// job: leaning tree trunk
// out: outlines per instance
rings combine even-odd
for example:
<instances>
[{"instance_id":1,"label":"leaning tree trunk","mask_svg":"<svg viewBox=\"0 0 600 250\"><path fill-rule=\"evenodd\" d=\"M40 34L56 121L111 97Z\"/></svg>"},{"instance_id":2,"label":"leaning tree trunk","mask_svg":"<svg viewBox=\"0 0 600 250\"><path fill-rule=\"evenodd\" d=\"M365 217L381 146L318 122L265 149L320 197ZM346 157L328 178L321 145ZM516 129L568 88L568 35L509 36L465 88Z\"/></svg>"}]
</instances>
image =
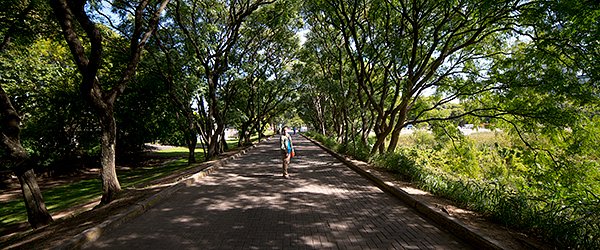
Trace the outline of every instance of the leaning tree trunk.
<instances>
[{"instance_id":1,"label":"leaning tree trunk","mask_svg":"<svg viewBox=\"0 0 600 250\"><path fill-rule=\"evenodd\" d=\"M258 138L258 142L260 143L264 135L263 134L263 130L261 125L260 118L257 122L256 126L256 130Z\"/></svg>"},{"instance_id":2,"label":"leaning tree trunk","mask_svg":"<svg viewBox=\"0 0 600 250\"><path fill-rule=\"evenodd\" d=\"M378 154L383 154L385 149L385 142L386 134L384 134L383 128L375 126L376 142L375 142L371 151L371 154L375 154L380 153Z\"/></svg>"},{"instance_id":3,"label":"leaning tree trunk","mask_svg":"<svg viewBox=\"0 0 600 250\"><path fill-rule=\"evenodd\" d=\"M21 119L12 104L8 96L0 85L0 146L6 155L15 165L13 169L20 182L29 222L34 229L48 224L53 220L46 208L42 194L36 181L32 165L26 150L22 146L20 142L20 125Z\"/></svg>"},{"instance_id":4,"label":"leaning tree trunk","mask_svg":"<svg viewBox=\"0 0 600 250\"><path fill-rule=\"evenodd\" d=\"M101 200L101 204L107 204L114 200L117 194L121 189L117 176L115 167L116 167L115 161L116 155L115 151L116 139L116 123L114 117L114 110L110 107L102 111L98 111L99 118L102 132L101 139L101 168L102 186L103 194Z\"/></svg>"},{"instance_id":5,"label":"leaning tree trunk","mask_svg":"<svg viewBox=\"0 0 600 250\"><path fill-rule=\"evenodd\" d=\"M391 135L390 143L388 146L387 152L394 152L396 149L399 140L400 134L407 117L408 109L406 103L408 102L402 102L402 107L400 111L398 119L392 132L392 137ZM390 120L390 124L392 123Z\"/></svg>"},{"instance_id":6,"label":"leaning tree trunk","mask_svg":"<svg viewBox=\"0 0 600 250\"><path fill-rule=\"evenodd\" d=\"M53 220L46 207L44 201L41 191L37 183L35 176L34 171L28 163L25 163L25 168L16 168L15 173L20 182L22 194L24 199L26 209L28 217L28 221L33 228L38 228L42 226L47 225L53 221Z\"/></svg>"},{"instance_id":7,"label":"leaning tree trunk","mask_svg":"<svg viewBox=\"0 0 600 250\"><path fill-rule=\"evenodd\" d=\"M396 150L399 139L400 133L402 129L403 125L403 123L398 123L397 125L396 123L394 130L392 131L392 135L387 150L388 153L394 152Z\"/></svg>"}]
</instances>

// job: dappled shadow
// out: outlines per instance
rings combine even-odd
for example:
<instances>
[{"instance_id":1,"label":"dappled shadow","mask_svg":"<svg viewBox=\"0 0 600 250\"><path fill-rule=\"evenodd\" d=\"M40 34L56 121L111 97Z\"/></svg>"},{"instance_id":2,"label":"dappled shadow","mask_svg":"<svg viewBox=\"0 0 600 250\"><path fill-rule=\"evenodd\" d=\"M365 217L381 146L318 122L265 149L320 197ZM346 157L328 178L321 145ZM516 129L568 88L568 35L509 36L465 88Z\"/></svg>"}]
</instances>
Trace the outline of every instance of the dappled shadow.
<instances>
[{"instance_id":1,"label":"dappled shadow","mask_svg":"<svg viewBox=\"0 0 600 250\"><path fill-rule=\"evenodd\" d=\"M115 211L122 211L122 209L127 209L137 202L146 198L160 191L161 187L150 187L143 189L127 189L120 193L118 198L108 205L103 206L90 210L81 213L76 216L63 220L58 220L48 226L35 230L33 233L24 235L24 237L19 237L11 238L5 241L0 242L0 249L53 249L85 230L106 220L115 214ZM96 202L90 205L96 205L99 203Z\"/></svg>"},{"instance_id":2,"label":"dappled shadow","mask_svg":"<svg viewBox=\"0 0 600 250\"><path fill-rule=\"evenodd\" d=\"M142 249L187 249L276 248L292 249L296 248L309 249L336 248L406 249L427 248L464 249L469 247L424 219L395 199L380 190L315 145L302 138L296 137L295 143L298 156L292 160L290 168L291 179L282 179L280 153L277 148L277 140L262 144L245 156L233 160L213 174L192 185L181 190L168 200L158 205L143 215L101 237L92 247L96 248L125 249L133 248Z\"/></svg>"}]
</instances>

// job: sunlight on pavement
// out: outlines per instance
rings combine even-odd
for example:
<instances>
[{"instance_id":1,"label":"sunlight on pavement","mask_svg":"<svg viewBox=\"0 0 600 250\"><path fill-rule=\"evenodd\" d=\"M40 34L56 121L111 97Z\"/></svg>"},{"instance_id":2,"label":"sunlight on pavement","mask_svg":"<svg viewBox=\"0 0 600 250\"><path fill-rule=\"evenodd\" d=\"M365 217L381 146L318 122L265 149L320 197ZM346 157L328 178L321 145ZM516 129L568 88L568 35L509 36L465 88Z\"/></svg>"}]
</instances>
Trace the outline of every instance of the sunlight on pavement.
<instances>
[{"instance_id":1,"label":"sunlight on pavement","mask_svg":"<svg viewBox=\"0 0 600 250\"><path fill-rule=\"evenodd\" d=\"M303 138L297 137L294 142L301 157L294 158L290 167L291 179L281 178L281 162L277 139L262 144L247 154L230 161L210 175L175 193L166 201L137 218L102 236L93 246L98 249L209 249L321 249L325 248L352 249L410 249L415 248L470 249L467 245L423 219L415 212L396 199L377 188L370 182Z\"/></svg>"}]
</instances>

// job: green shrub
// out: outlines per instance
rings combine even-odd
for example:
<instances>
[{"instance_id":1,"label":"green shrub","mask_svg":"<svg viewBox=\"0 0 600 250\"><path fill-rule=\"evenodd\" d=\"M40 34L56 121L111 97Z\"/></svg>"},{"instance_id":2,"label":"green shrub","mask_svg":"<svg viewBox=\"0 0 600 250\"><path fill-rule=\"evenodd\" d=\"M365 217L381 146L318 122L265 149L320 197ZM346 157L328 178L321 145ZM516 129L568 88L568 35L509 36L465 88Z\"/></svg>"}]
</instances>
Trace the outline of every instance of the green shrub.
<instances>
[{"instance_id":1,"label":"green shrub","mask_svg":"<svg viewBox=\"0 0 600 250\"><path fill-rule=\"evenodd\" d=\"M418 179L418 174L420 171L417 167L416 163L408 156L403 152L396 152L394 153L389 153L378 155L373 158L373 164L377 167L385 169L393 173L399 174L401 176L409 180L413 181Z\"/></svg>"},{"instance_id":2,"label":"green shrub","mask_svg":"<svg viewBox=\"0 0 600 250\"><path fill-rule=\"evenodd\" d=\"M516 163L523 164L523 160L519 158L517 151L508 152L504 149L500 149L493 162L502 166L487 167L477 162L486 156L470 144L459 150L444 147L438 151L403 148L394 153L383 154L374 158L374 165L398 174L422 188L437 195L451 199L464 206L489 216L502 224L517 228L526 229L553 239L557 245L565 247L590 248L595 249L599 247L600 232L598 228L600 224L600 199L590 191L582 198L582 193L576 190L569 192L557 182L537 182L533 185L524 177L522 167L515 167ZM478 175L470 171L488 172L488 174ZM483 178L494 174L497 178ZM453 164L448 168L438 166ZM474 161L468 158L473 157Z\"/></svg>"},{"instance_id":3,"label":"green shrub","mask_svg":"<svg viewBox=\"0 0 600 250\"><path fill-rule=\"evenodd\" d=\"M382 154L369 157L366 145L353 146L353 141L340 146L334 139L316 133L314 137L328 147L362 160L370 159L374 166L396 174L401 177L436 195L454 200L463 206L479 212L504 225L519 229L523 229L546 237L559 247L574 248L600 249L600 199L597 194L599 190L600 166L594 155L566 156L558 160L548 154L544 154L524 147L521 141L510 139L508 135L497 132L491 133L480 133L464 137L457 136L452 139L442 138L444 132L431 133L424 131L417 131L410 136L413 141L402 145L395 152Z\"/></svg>"},{"instance_id":4,"label":"green shrub","mask_svg":"<svg viewBox=\"0 0 600 250\"><path fill-rule=\"evenodd\" d=\"M416 130L412 135L412 137L417 148L433 148L436 144L435 138L434 135L425 130Z\"/></svg>"},{"instance_id":5,"label":"green shrub","mask_svg":"<svg viewBox=\"0 0 600 250\"><path fill-rule=\"evenodd\" d=\"M337 149L338 149L337 152L341 154L345 154L351 156L356 159L363 161L368 161L370 157L370 149L369 145L365 144L360 138L355 138L354 140L339 145Z\"/></svg>"},{"instance_id":6,"label":"green shrub","mask_svg":"<svg viewBox=\"0 0 600 250\"><path fill-rule=\"evenodd\" d=\"M350 142L339 144L335 139L318 133L312 132L308 132L304 134L322 143L326 147L338 153L350 156L356 159L364 161L368 161L370 156L370 147L364 143L358 138Z\"/></svg>"}]
</instances>

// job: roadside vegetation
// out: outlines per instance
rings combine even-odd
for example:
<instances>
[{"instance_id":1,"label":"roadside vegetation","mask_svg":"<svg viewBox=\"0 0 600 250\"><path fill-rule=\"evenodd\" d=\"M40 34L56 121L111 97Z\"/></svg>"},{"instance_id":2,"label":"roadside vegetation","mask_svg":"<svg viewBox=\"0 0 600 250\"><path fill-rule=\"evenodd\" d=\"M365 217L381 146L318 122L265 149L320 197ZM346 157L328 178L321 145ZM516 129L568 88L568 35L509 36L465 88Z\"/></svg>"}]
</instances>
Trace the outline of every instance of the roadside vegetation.
<instances>
[{"instance_id":1,"label":"roadside vegetation","mask_svg":"<svg viewBox=\"0 0 600 250\"><path fill-rule=\"evenodd\" d=\"M600 249L600 167L599 163L600 127L600 52L600 4L592 1L359 1L333 1L309 0L304 3L303 15L311 30L302 49L303 92L297 103L299 116L314 129L314 137L335 150L393 172L435 194L450 198L503 224L541 235L558 248ZM467 124L497 132L463 135L458 128ZM406 136L406 131L417 128L416 132Z\"/></svg>"},{"instance_id":2,"label":"roadside vegetation","mask_svg":"<svg viewBox=\"0 0 600 250\"><path fill-rule=\"evenodd\" d=\"M119 168L118 177L121 182L124 189L133 188L143 188L146 184L170 175L174 173L184 171L198 166L194 164L188 164L188 148L184 147L176 147L175 146L155 151L142 153L144 156L138 156L136 159L144 160L157 158L158 161L141 166L134 166L139 164L133 163L133 167ZM71 183L53 186L47 189L42 189L42 193L45 198L48 211L52 214L94 201L99 199L101 195L101 184L100 179L96 178L88 179L81 179L65 177L73 180ZM27 214L22 199L18 197L14 199L0 201L0 231L16 224L27 222ZM203 149L197 147L196 152L196 162L204 162L203 154ZM238 147L237 140L228 140L229 149L234 150ZM251 136L251 141L255 143L258 139L258 135ZM267 135L273 134L267 131Z\"/></svg>"},{"instance_id":3,"label":"roadside vegetation","mask_svg":"<svg viewBox=\"0 0 600 250\"><path fill-rule=\"evenodd\" d=\"M286 117L282 112L292 106L299 81L292 65L300 44L296 32L301 25L298 14L300 4L296 1L208 1L198 0L174 1L170 0L126 2L119 1L7 0L0 4L0 170L0 186L12 176L16 176L22 189L21 203L3 204L2 222L23 221L24 214L33 229L52 223L53 219L50 213L89 200L100 192L102 204L110 204L123 188L160 177L164 171L175 170L179 165L163 169L131 170L116 167L117 161L144 160L130 158L145 149L144 144L150 142L187 147L187 164L216 158L233 147L251 145L254 134L262 138ZM57 191L40 190L37 180L40 175L67 179L78 172L100 168L99 180L76 183L66 187L68 195L60 198ZM225 141L237 131L237 141ZM17 209L22 209L15 218L7 218ZM180 155L178 151L160 153L164 155ZM45 205L44 195L49 196Z\"/></svg>"},{"instance_id":4,"label":"roadside vegetation","mask_svg":"<svg viewBox=\"0 0 600 250\"><path fill-rule=\"evenodd\" d=\"M478 212L503 225L544 237L557 246L593 249L600 247L600 200L598 196L600 192L600 160L596 154L574 154L565 148L553 148L554 157L559 159L557 163L548 156L543 157L541 153L526 147L519 138L501 131L476 133L465 136L457 134L452 139L446 134L417 129L414 133L402 135L398 149L394 152L368 157L369 147L362 148L339 144L337 139L314 133L308 134L330 148L358 159L369 161L375 166L395 174L402 180L409 181L432 193L452 200L464 207ZM552 138L539 138L547 142Z\"/></svg>"},{"instance_id":5,"label":"roadside vegetation","mask_svg":"<svg viewBox=\"0 0 600 250\"><path fill-rule=\"evenodd\" d=\"M0 7L0 175L18 177L24 205L4 204L1 209L20 210L18 218L2 218L8 224L26 218L33 229L53 222L50 213L101 195L101 204L108 204L125 188L162 176L163 169L117 169L116 159L122 160L143 151L146 142L183 146L187 149L187 164L217 157L232 147L250 145L253 134L261 138L283 125L310 127L327 146L396 173L439 195L449 197L500 222L543 235L559 247L580 248L600 248L599 227L600 64L600 2L591 0L514 0L492 1L470 0L411 1L283 0L184 0L136 1L4 0ZM62 177L90 168L101 169L100 180L69 184L68 190L41 191L36 178L41 174ZM472 124L498 132L462 135L456 127ZM237 131L238 142L226 142L232 131ZM181 160L163 171L177 171ZM404 135L408 128L428 131ZM60 192L72 194L58 197Z\"/></svg>"},{"instance_id":6,"label":"roadside vegetation","mask_svg":"<svg viewBox=\"0 0 600 250\"><path fill-rule=\"evenodd\" d=\"M146 183L169 175L177 171L182 171L194 167L194 165L189 165L186 160L188 148L178 147L152 152L154 154L162 158L166 157L168 162L120 170L118 174L118 178L122 183L123 188L142 187ZM101 183L99 178L93 178L91 179L74 179L71 183L54 186L47 189L42 189L42 193L45 198L47 208L50 213L56 213L80 205L86 204L98 199L101 195ZM15 224L27 222L27 214L22 199L19 196L15 199L0 201L0 229L5 229ZM203 159L198 159L200 163ZM196 152L202 152L201 149ZM64 178L73 179L68 177Z\"/></svg>"}]
</instances>

